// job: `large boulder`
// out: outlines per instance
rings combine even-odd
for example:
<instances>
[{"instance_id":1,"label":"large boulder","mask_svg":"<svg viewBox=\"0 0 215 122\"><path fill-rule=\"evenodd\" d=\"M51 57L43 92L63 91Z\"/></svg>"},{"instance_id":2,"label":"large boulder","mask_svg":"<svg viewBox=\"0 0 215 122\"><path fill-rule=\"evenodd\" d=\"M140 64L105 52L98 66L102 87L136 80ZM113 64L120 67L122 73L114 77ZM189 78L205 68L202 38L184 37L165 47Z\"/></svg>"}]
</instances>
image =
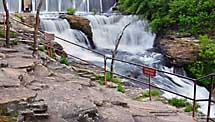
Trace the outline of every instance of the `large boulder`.
<instances>
[{"instance_id":1,"label":"large boulder","mask_svg":"<svg viewBox=\"0 0 215 122\"><path fill-rule=\"evenodd\" d=\"M174 37L168 36L170 37L166 37L159 40L157 45L159 49L169 61L172 65L181 67L182 66L193 63L194 59L195 61L197 57L200 50L199 43L198 43L199 41L194 38L189 37L183 38Z\"/></svg>"},{"instance_id":2,"label":"large boulder","mask_svg":"<svg viewBox=\"0 0 215 122\"><path fill-rule=\"evenodd\" d=\"M73 29L76 29L81 31L85 34L86 34L87 37L91 46L91 48L95 49L93 48L95 48L95 44L93 42L93 35L92 30L90 25L90 21L87 19L83 17L74 15L65 15L61 16L61 18L66 19L68 19L66 20L70 23L70 27Z\"/></svg>"}]
</instances>

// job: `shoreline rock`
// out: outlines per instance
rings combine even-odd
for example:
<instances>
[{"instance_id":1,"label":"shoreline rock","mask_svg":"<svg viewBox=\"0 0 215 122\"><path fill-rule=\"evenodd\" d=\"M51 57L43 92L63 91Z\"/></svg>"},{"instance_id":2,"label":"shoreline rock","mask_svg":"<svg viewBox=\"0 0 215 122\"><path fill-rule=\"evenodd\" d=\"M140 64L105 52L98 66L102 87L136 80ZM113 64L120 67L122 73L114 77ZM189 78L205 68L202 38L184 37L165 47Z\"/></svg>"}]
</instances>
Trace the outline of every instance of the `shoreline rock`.
<instances>
[{"instance_id":1,"label":"shoreline rock","mask_svg":"<svg viewBox=\"0 0 215 122\"><path fill-rule=\"evenodd\" d=\"M200 52L199 41L194 38L190 37L181 37L183 38L173 36L169 36L167 37L162 37L164 38L158 37L155 45L155 46L166 58L168 62L172 65L176 66L177 67L182 67L188 64L194 63L192 62L197 59L198 53Z\"/></svg>"},{"instance_id":2,"label":"shoreline rock","mask_svg":"<svg viewBox=\"0 0 215 122\"><path fill-rule=\"evenodd\" d=\"M72 29L76 29L81 31L85 34L86 34L87 37L91 46L91 48L95 49L96 47L93 41L93 34L92 29L90 25L90 21L87 19L83 17L74 15L63 15L59 18L65 19L69 22L70 26Z\"/></svg>"}]
</instances>

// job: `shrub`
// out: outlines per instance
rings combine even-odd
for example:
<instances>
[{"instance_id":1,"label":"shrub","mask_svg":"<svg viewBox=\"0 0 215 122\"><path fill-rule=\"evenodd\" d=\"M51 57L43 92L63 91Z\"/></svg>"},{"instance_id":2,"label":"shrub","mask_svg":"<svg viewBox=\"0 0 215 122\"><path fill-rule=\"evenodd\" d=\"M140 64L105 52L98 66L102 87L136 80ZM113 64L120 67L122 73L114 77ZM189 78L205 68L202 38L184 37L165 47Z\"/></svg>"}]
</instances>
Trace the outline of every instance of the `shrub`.
<instances>
[{"instance_id":1,"label":"shrub","mask_svg":"<svg viewBox=\"0 0 215 122\"><path fill-rule=\"evenodd\" d=\"M14 13L15 17L20 18L18 19L23 20L23 16L19 15L21 14L15 13L15 15Z\"/></svg>"},{"instance_id":2,"label":"shrub","mask_svg":"<svg viewBox=\"0 0 215 122\"><path fill-rule=\"evenodd\" d=\"M97 14L97 9L95 8L94 8L91 10L95 16L96 12Z\"/></svg>"},{"instance_id":3,"label":"shrub","mask_svg":"<svg viewBox=\"0 0 215 122\"><path fill-rule=\"evenodd\" d=\"M115 77L114 79L113 77L111 81L114 83L119 84L121 83L120 79Z\"/></svg>"},{"instance_id":4,"label":"shrub","mask_svg":"<svg viewBox=\"0 0 215 122\"><path fill-rule=\"evenodd\" d=\"M112 79L112 73L111 72L107 72L106 75L106 79L107 81L111 81Z\"/></svg>"},{"instance_id":5,"label":"shrub","mask_svg":"<svg viewBox=\"0 0 215 122\"><path fill-rule=\"evenodd\" d=\"M152 89L151 92L152 97L153 96L157 96L160 95L160 90L156 89ZM145 97L149 97L150 95L149 94L149 90L148 90L142 94L144 98Z\"/></svg>"},{"instance_id":6,"label":"shrub","mask_svg":"<svg viewBox=\"0 0 215 122\"><path fill-rule=\"evenodd\" d=\"M191 112L193 108L194 107L190 104L186 106L184 110L184 112Z\"/></svg>"},{"instance_id":7,"label":"shrub","mask_svg":"<svg viewBox=\"0 0 215 122\"><path fill-rule=\"evenodd\" d=\"M68 8L67 10L67 14L72 15L74 15L76 11L74 8Z\"/></svg>"},{"instance_id":8,"label":"shrub","mask_svg":"<svg viewBox=\"0 0 215 122\"><path fill-rule=\"evenodd\" d=\"M12 38L16 38L17 36L17 34L16 33L11 31L10 34L11 39ZM0 30L0 37L5 37L6 33L5 35L6 32L3 30Z\"/></svg>"},{"instance_id":9,"label":"shrub","mask_svg":"<svg viewBox=\"0 0 215 122\"><path fill-rule=\"evenodd\" d=\"M191 77L198 78L199 78L211 73L215 73L215 69L211 67L215 67L215 42L214 42L210 39L209 39L207 35L203 35L205 36L200 36L200 48L201 52L198 55L198 57L196 61L193 62L195 63L186 66L185 68L188 73ZM209 86L210 80L208 79L200 81L199 80L199 84L204 86L207 87Z\"/></svg>"},{"instance_id":10,"label":"shrub","mask_svg":"<svg viewBox=\"0 0 215 122\"><path fill-rule=\"evenodd\" d=\"M117 91L122 92L120 93L125 93L125 89L123 85L122 84L118 84Z\"/></svg>"},{"instance_id":11,"label":"shrub","mask_svg":"<svg viewBox=\"0 0 215 122\"><path fill-rule=\"evenodd\" d=\"M61 56L60 61L61 64L69 65L69 61L68 60L65 56Z\"/></svg>"},{"instance_id":12,"label":"shrub","mask_svg":"<svg viewBox=\"0 0 215 122\"><path fill-rule=\"evenodd\" d=\"M186 99L181 99L173 98L169 100L168 101L169 104L178 108L184 107L189 104Z\"/></svg>"},{"instance_id":13,"label":"shrub","mask_svg":"<svg viewBox=\"0 0 215 122\"><path fill-rule=\"evenodd\" d=\"M113 78L111 73L109 72L107 72L106 75L106 79L107 81L111 81L117 84L118 86L117 87L117 91L124 93L125 91L125 89L121 82L119 78L115 77ZM96 77L96 81L97 79L100 85L105 85L104 76L98 75Z\"/></svg>"},{"instance_id":14,"label":"shrub","mask_svg":"<svg viewBox=\"0 0 215 122\"><path fill-rule=\"evenodd\" d=\"M106 75L106 79L107 81L111 81L112 79L112 74L109 72L107 72ZM105 81L104 76L100 75L97 75L96 78L96 80L103 80L104 82L104 79Z\"/></svg>"},{"instance_id":15,"label":"shrub","mask_svg":"<svg viewBox=\"0 0 215 122\"><path fill-rule=\"evenodd\" d=\"M39 45L38 48L40 51L44 52L45 50L45 46L43 45Z\"/></svg>"},{"instance_id":16,"label":"shrub","mask_svg":"<svg viewBox=\"0 0 215 122\"><path fill-rule=\"evenodd\" d=\"M153 31L158 32L166 32L166 30L175 30L181 32L185 32L190 33L195 36L199 35L200 34L207 34L213 31L214 31L215 26L214 22L215 18L215 9L214 11L215 4L214 0L119 0L120 5L119 3L118 9L121 11L131 14L136 14L141 15L145 18L149 20L149 23L152 28Z\"/></svg>"}]
</instances>

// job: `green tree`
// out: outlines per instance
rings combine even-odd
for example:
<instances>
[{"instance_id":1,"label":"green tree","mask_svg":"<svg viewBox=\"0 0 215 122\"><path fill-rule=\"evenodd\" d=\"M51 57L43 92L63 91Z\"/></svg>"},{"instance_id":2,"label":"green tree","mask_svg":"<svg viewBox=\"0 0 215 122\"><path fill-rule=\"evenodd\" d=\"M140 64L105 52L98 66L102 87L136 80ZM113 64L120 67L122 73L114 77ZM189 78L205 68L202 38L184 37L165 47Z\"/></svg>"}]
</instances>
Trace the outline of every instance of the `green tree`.
<instances>
[{"instance_id":1,"label":"green tree","mask_svg":"<svg viewBox=\"0 0 215 122\"><path fill-rule=\"evenodd\" d=\"M118 9L127 13L132 14L136 14L141 15L148 20L149 20L149 24L154 32L159 32L166 33L170 31L178 31L182 33L188 33L192 35L198 36L200 34L207 34L213 31L215 31L215 4L214 0L119 0L120 4L118 7Z\"/></svg>"}]
</instances>

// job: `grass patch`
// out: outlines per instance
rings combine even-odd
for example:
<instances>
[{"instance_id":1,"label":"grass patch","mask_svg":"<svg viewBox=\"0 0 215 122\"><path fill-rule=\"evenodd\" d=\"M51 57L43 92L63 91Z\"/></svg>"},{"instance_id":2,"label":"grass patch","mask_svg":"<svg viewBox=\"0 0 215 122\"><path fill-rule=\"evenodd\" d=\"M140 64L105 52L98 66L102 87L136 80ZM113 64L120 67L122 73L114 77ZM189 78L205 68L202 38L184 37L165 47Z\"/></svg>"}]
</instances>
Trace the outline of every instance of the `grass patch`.
<instances>
[{"instance_id":1,"label":"grass patch","mask_svg":"<svg viewBox=\"0 0 215 122\"><path fill-rule=\"evenodd\" d=\"M122 84L118 84L117 91L122 92L120 93L125 93L125 89L123 85Z\"/></svg>"},{"instance_id":2,"label":"grass patch","mask_svg":"<svg viewBox=\"0 0 215 122\"><path fill-rule=\"evenodd\" d=\"M4 38L6 36L6 32L4 30L0 30L0 37ZM16 33L11 31L10 34L11 39L12 38L16 38L17 36L17 34Z\"/></svg>"},{"instance_id":3,"label":"grass patch","mask_svg":"<svg viewBox=\"0 0 215 122\"><path fill-rule=\"evenodd\" d=\"M106 80L114 83L118 85L117 87L117 91L122 92L120 93L125 93L125 89L122 83L121 84L121 80L117 77L113 77L111 73L109 72L107 72L106 75ZM105 81L104 76L98 75L96 77L96 81L97 79L100 85L105 85Z\"/></svg>"},{"instance_id":4,"label":"grass patch","mask_svg":"<svg viewBox=\"0 0 215 122\"><path fill-rule=\"evenodd\" d=\"M38 48L40 51L44 52L46 50L44 45L39 45Z\"/></svg>"},{"instance_id":5,"label":"grass patch","mask_svg":"<svg viewBox=\"0 0 215 122\"><path fill-rule=\"evenodd\" d=\"M21 20L25 19L22 17L24 16L19 15L21 14L15 13L14 16Z\"/></svg>"},{"instance_id":6,"label":"grass patch","mask_svg":"<svg viewBox=\"0 0 215 122\"><path fill-rule=\"evenodd\" d=\"M187 99L181 99L173 98L169 100L168 101L169 104L178 108L184 108L184 112L191 112L193 109L193 105L186 100ZM196 112L199 107L200 109L200 105L198 103L195 107Z\"/></svg>"},{"instance_id":7,"label":"grass patch","mask_svg":"<svg viewBox=\"0 0 215 122\"><path fill-rule=\"evenodd\" d=\"M69 65L68 57L67 59L65 56L61 56L60 61L61 64Z\"/></svg>"},{"instance_id":8,"label":"grass patch","mask_svg":"<svg viewBox=\"0 0 215 122\"><path fill-rule=\"evenodd\" d=\"M119 78L115 77L113 78L112 78L111 82L112 80L112 82L117 84L121 84L121 80Z\"/></svg>"},{"instance_id":9,"label":"grass patch","mask_svg":"<svg viewBox=\"0 0 215 122\"><path fill-rule=\"evenodd\" d=\"M107 72L106 75L106 80L108 81L112 81L112 74L109 72ZM96 78L96 80L99 80L104 81L104 79L105 81L104 76L100 75L97 75ZM116 80L117 79L113 80L116 81Z\"/></svg>"},{"instance_id":10,"label":"grass patch","mask_svg":"<svg viewBox=\"0 0 215 122\"><path fill-rule=\"evenodd\" d=\"M159 96L160 94L160 90L156 89L152 89L151 91L151 95L154 96ZM143 92L142 95L144 97L149 97L150 96L149 91L148 89L147 91Z\"/></svg>"},{"instance_id":11,"label":"grass patch","mask_svg":"<svg viewBox=\"0 0 215 122\"><path fill-rule=\"evenodd\" d=\"M149 90L146 91L141 94L142 95L134 98L133 99L133 100L142 101L142 99L143 99L150 96L149 94ZM159 97L156 97L156 101L161 101L159 95L160 95L160 90L156 89L152 89L151 92L152 97L153 96L157 96Z\"/></svg>"},{"instance_id":12,"label":"grass patch","mask_svg":"<svg viewBox=\"0 0 215 122\"><path fill-rule=\"evenodd\" d=\"M169 100L168 101L169 104L178 108L181 108L187 106L185 105L189 105L189 104L186 99L181 99L173 98Z\"/></svg>"}]
</instances>

